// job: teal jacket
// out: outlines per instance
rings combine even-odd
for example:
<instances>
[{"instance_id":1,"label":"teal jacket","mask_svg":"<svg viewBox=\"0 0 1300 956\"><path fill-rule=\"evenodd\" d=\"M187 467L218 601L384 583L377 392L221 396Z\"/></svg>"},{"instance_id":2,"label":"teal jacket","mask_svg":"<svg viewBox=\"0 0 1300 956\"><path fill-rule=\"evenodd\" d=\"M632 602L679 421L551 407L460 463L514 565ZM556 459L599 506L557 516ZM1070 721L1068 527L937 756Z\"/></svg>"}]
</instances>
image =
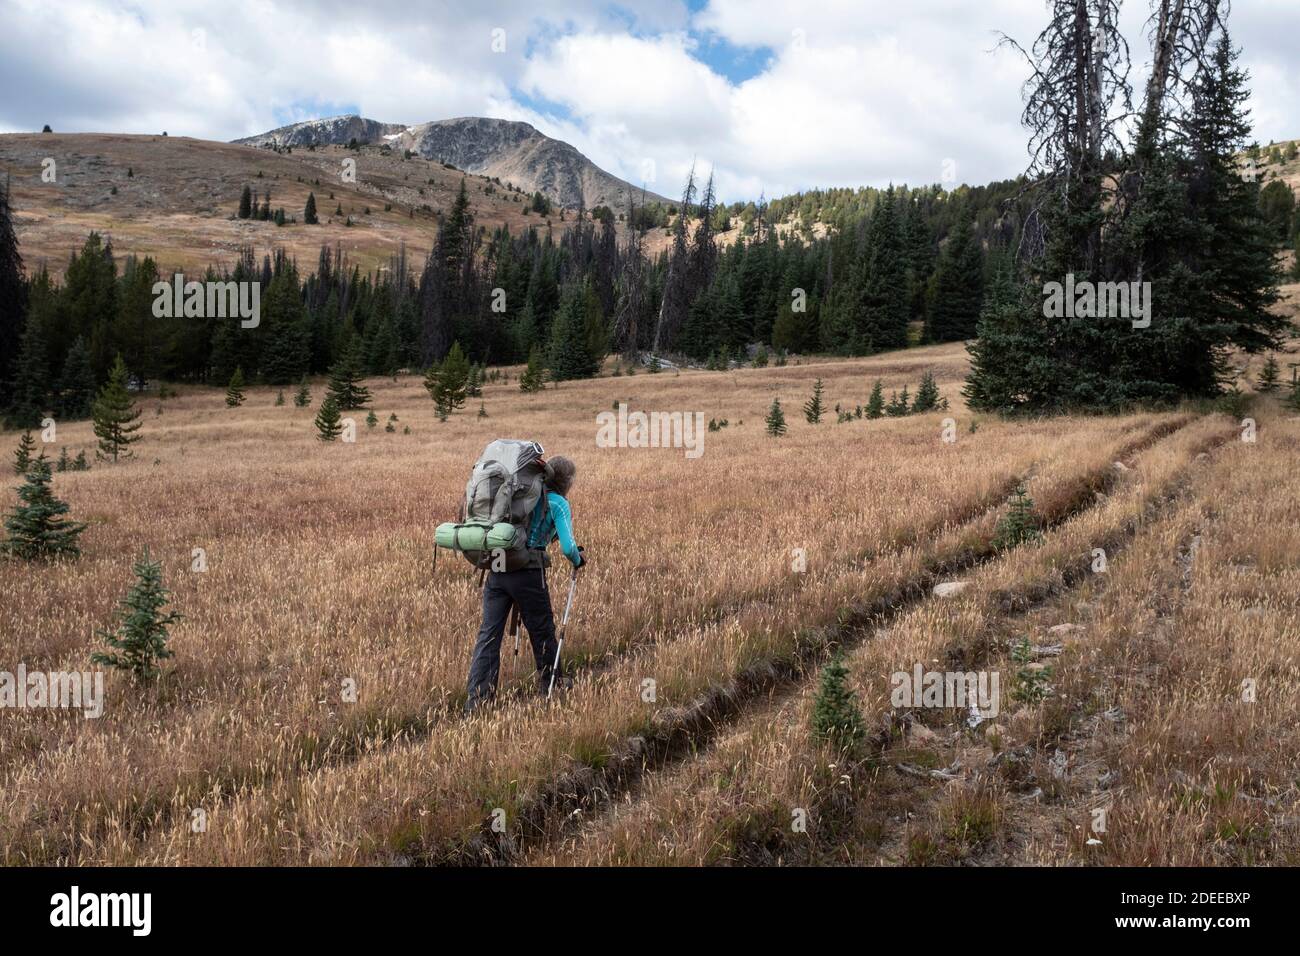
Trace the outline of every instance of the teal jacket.
<instances>
[{"instance_id":1,"label":"teal jacket","mask_svg":"<svg viewBox=\"0 0 1300 956\"><path fill-rule=\"evenodd\" d=\"M558 537L562 552L575 568L580 566L583 560L574 537L571 510L567 500L562 496L554 492L547 492L545 506L540 501L531 516L528 544L530 549L543 550Z\"/></svg>"}]
</instances>

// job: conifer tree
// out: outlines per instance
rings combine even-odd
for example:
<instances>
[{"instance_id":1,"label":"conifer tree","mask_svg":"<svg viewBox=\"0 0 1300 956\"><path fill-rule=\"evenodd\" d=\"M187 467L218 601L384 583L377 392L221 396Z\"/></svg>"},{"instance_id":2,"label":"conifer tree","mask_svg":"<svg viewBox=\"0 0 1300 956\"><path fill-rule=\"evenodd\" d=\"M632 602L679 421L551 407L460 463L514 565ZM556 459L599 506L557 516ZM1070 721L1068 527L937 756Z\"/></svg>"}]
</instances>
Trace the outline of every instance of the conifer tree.
<instances>
[{"instance_id":1,"label":"conifer tree","mask_svg":"<svg viewBox=\"0 0 1300 956\"><path fill-rule=\"evenodd\" d=\"M34 459L32 453L35 449L36 444L29 430L23 434L14 453L14 472L19 475L24 475Z\"/></svg>"},{"instance_id":2,"label":"conifer tree","mask_svg":"<svg viewBox=\"0 0 1300 956\"><path fill-rule=\"evenodd\" d=\"M883 417L885 409L885 402L883 394L883 382L877 379L873 386L868 403L865 416L869 419L877 419Z\"/></svg>"},{"instance_id":3,"label":"conifer tree","mask_svg":"<svg viewBox=\"0 0 1300 956\"><path fill-rule=\"evenodd\" d=\"M363 376L360 342L355 339L352 344L330 370L328 392L334 399L338 410L361 409L371 401L369 390L360 384Z\"/></svg>"},{"instance_id":4,"label":"conifer tree","mask_svg":"<svg viewBox=\"0 0 1300 956\"><path fill-rule=\"evenodd\" d=\"M294 398L294 403L296 407L305 407L309 405L311 400L311 396L310 389L305 376L304 376L300 383Z\"/></svg>"},{"instance_id":5,"label":"conifer tree","mask_svg":"<svg viewBox=\"0 0 1300 956\"><path fill-rule=\"evenodd\" d=\"M526 367L519 380L519 389L525 393L534 393L544 389L544 371L540 351L535 344L530 351Z\"/></svg>"},{"instance_id":6,"label":"conifer tree","mask_svg":"<svg viewBox=\"0 0 1300 956\"><path fill-rule=\"evenodd\" d=\"M974 236L969 222L962 222L952 230L943 249L934 277L933 301L929 308L925 339L932 342L955 341L974 338L983 303L983 259L978 241Z\"/></svg>"},{"instance_id":7,"label":"conifer tree","mask_svg":"<svg viewBox=\"0 0 1300 956\"><path fill-rule=\"evenodd\" d=\"M910 400L907 386L904 386L901 395L898 393L892 393L889 401L885 408L885 414L890 417L900 417L908 415L910 411Z\"/></svg>"},{"instance_id":8,"label":"conifer tree","mask_svg":"<svg viewBox=\"0 0 1300 956\"><path fill-rule=\"evenodd\" d=\"M132 568L136 579L125 598L119 602L118 624L114 631L98 632L114 651L92 653L91 662L129 672L138 682L149 682L161 675L160 662L175 655L167 646L168 629L183 618L176 610L163 611L170 599L170 592L163 585L161 561L151 561L147 547Z\"/></svg>"},{"instance_id":9,"label":"conifer tree","mask_svg":"<svg viewBox=\"0 0 1300 956\"><path fill-rule=\"evenodd\" d=\"M0 552L28 561L80 556L80 550L77 539L87 526L64 517L69 511L68 505L53 495L50 485L52 478L50 466L43 454L28 466L24 484L17 489L20 502L5 518L6 540L0 544Z\"/></svg>"},{"instance_id":10,"label":"conifer tree","mask_svg":"<svg viewBox=\"0 0 1300 956\"><path fill-rule=\"evenodd\" d=\"M912 405L912 413L922 413L941 408L940 392L932 372L926 372L923 376Z\"/></svg>"},{"instance_id":11,"label":"conifer tree","mask_svg":"<svg viewBox=\"0 0 1300 956\"><path fill-rule=\"evenodd\" d=\"M136 433L141 428L140 413L136 408L127 388L128 372L122 357L119 353L110 371L108 380L101 390L93 408L93 430L98 440L97 459L117 461L120 457L131 458L130 445L140 438Z\"/></svg>"},{"instance_id":12,"label":"conifer tree","mask_svg":"<svg viewBox=\"0 0 1300 956\"><path fill-rule=\"evenodd\" d=\"M779 437L784 435L788 429L782 409L778 398L774 398L773 402L765 419L767 434L772 437Z\"/></svg>"},{"instance_id":13,"label":"conifer tree","mask_svg":"<svg viewBox=\"0 0 1300 956\"><path fill-rule=\"evenodd\" d=\"M252 215L252 195L251 188L246 184L242 190L237 214L239 219L249 219Z\"/></svg>"},{"instance_id":14,"label":"conifer tree","mask_svg":"<svg viewBox=\"0 0 1300 956\"><path fill-rule=\"evenodd\" d=\"M859 745L865 736L865 725L853 691L848 685L848 671L841 654L837 653L822 670L820 684L815 698L812 719L812 730L815 738L829 744L839 751L851 751Z\"/></svg>"},{"instance_id":15,"label":"conifer tree","mask_svg":"<svg viewBox=\"0 0 1300 956\"><path fill-rule=\"evenodd\" d=\"M304 223L311 226L319 223L315 197L313 192L309 192L309 195L306 201L304 211Z\"/></svg>"},{"instance_id":16,"label":"conifer tree","mask_svg":"<svg viewBox=\"0 0 1300 956\"><path fill-rule=\"evenodd\" d=\"M821 378L817 378L814 384L812 397L805 404L803 409L807 422L811 424L819 424L825 409L823 401L823 383Z\"/></svg>"},{"instance_id":17,"label":"conifer tree","mask_svg":"<svg viewBox=\"0 0 1300 956\"><path fill-rule=\"evenodd\" d=\"M318 431L318 440L330 442L335 441L340 435L342 430L340 410L336 399L333 394L327 394L321 405L315 418L314 423Z\"/></svg>"},{"instance_id":18,"label":"conifer tree","mask_svg":"<svg viewBox=\"0 0 1300 956\"><path fill-rule=\"evenodd\" d=\"M1010 500L1007 514L999 521L992 544L993 549L1002 550L1041 540L1042 536L1039 529L1040 521L1034 510L1034 503L1027 493L1022 483L1016 489Z\"/></svg>"},{"instance_id":19,"label":"conifer tree","mask_svg":"<svg viewBox=\"0 0 1300 956\"><path fill-rule=\"evenodd\" d=\"M84 337L78 336L69 350L59 380L54 408L62 419L81 419L90 416L95 399L96 388L90 350Z\"/></svg>"},{"instance_id":20,"label":"conifer tree","mask_svg":"<svg viewBox=\"0 0 1300 956\"><path fill-rule=\"evenodd\" d=\"M23 333L13 381L12 400L5 417L10 427L27 429L40 427L47 406L49 393L48 369L45 340L40 322L34 319L29 320Z\"/></svg>"},{"instance_id":21,"label":"conifer tree","mask_svg":"<svg viewBox=\"0 0 1300 956\"><path fill-rule=\"evenodd\" d=\"M228 407L238 407L245 401L244 387L245 383L242 367L237 367L232 375L226 392L225 403Z\"/></svg>"},{"instance_id":22,"label":"conifer tree","mask_svg":"<svg viewBox=\"0 0 1300 956\"><path fill-rule=\"evenodd\" d=\"M592 350L590 330L587 325L586 288L582 285L575 283L565 288L559 309L553 322L548 359L548 365L554 382L594 377L599 367L598 361Z\"/></svg>"},{"instance_id":23,"label":"conifer tree","mask_svg":"<svg viewBox=\"0 0 1300 956\"><path fill-rule=\"evenodd\" d=\"M285 398L283 390L278 390L276 399L274 403L277 407L285 405Z\"/></svg>"},{"instance_id":24,"label":"conifer tree","mask_svg":"<svg viewBox=\"0 0 1300 956\"><path fill-rule=\"evenodd\" d=\"M1263 367L1256 385L1257 390L1264 393L1271 392L1277 389L1280 381L1279 366L1275 355L1270 353Z\"/></svg>"},{"instance_id":25,"label":"conifer tree","mask_svg":"<svg viewBox=\"0 0 1300 956\"><path fill-rule=\"evenodd\" d=\"M28 313L28 300L32 291L27 281L14 227L9 195L8 177L0 187L0 411L9 407L13 397L11 387L15 365L21 350L22 332L31 321L24 318ZM48 275L46 274L46 286L48 290Z\"/></svg>"},{"instance_id":26,"label":"conifer tree","mask_svg":"<svg viewBox=\"0 0 1300 956\"><path fill-rule=\"evenodd\" d=\"M370 409L365 419L367 427L372 429L378 425L378 419L373 409Z\"/></svg>"},{"instance_id":27,"label":"conifer tree","mask_svg":"<svg viewBox=\"0 0 1300 956\"><path fill-rule=\"evenodd\" d=\"M63 446L55 468L56 472L65 472L71 469L71 463L66 446Z\"/></svg>"}]
</instances>

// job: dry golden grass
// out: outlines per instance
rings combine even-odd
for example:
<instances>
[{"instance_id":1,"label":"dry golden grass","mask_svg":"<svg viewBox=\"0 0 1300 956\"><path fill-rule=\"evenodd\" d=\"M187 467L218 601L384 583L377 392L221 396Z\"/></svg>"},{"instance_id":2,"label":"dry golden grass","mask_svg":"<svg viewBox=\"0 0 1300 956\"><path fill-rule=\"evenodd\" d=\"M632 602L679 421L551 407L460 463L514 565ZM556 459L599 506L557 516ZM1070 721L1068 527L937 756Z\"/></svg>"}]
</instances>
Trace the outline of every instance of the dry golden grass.
<instances>
[{"instance_id":1,"label":"dry golden grass","mask_svg":"<svg viewBox=\"0 0 1300 956\"><path fill-rule=\"evenodd\" d=\"M807 682L797 676L826 634L860 627L859 611L909 594L945 561L970 561L989 538L1008 484L1027 475L1042 513L1061 519L1044 544L961 574L970 590L944 603L922 602L856 651L851 663L869 715L897 660L929 660L976 626L988 631L1003 612L987 595L1048 583L1098 535L1121 533L1177 480L1190 455L1226 425L1176 414L1013 423L982 419L976 432L958 397L965 356L954 345L862 360L729 372L606 377L522 397L513 381L485 388L486 420L467 410L440 424L417 379L371 381L378 418L399 415L397 434L360 427L356 445L315 442L311 410L273 406L274 390L252 389L245 407L227 410L218 390L184 390L179 398L142 401L145 426L135 461L56 476L55 489L90 526L81 561L47 568L0 563L2 667L83 669L143 547L160 558L184 621L174 628L175 658L158 688L142 690L110 674L102 719L34 711L7 712L0 744L0 858L9 863L377 863L495 858L572 862L767 862L791 851L767 838L797 806L861 833L862 773L838 774L806 737ZM431 528L455 513L468 467L490 437L533 437L580 464L573 502L580 539L591 551L565 648L578 684L550 706L531 697L531 666L503 657L503 700L471 721L458 716L480 600L469 565L445 555L431 568ZM681 450L596 448L596 415L620 399L647 411L697 411L730 421L692 462ZM797 410L820 375L831 403L862 404L874 380L911 385L933 368L953 410L905 419L808 426ZM700 750L645 776L607 777L632 803L586 827L564 826L565 788L597 784L627 761L636 739L693 739ZM951 832L966 855L982 851L984 817L999 832L1013 824L998 789L973 783L936 810L935 862L952 858ZM690 708L719 694L739 712L732 728L698 732ZM1074 516L1120 453L1133 465L1102 503ZM765 436L761 420L773 395L781 396L791 428L780 441ZM90 447L89 425L61 425L58 445ZM193 547L207 550L209 571L190 572ZM791 572L791 548L807 549L807 572ZM494 808L505 810L505 834L484 828ZM941 441L941 419L957 419L957 442ZM207 832L191 832L193 809L207 812ZM344 680L356 682L358 702L343 701ZM655 701L643 699L643 680L655 680Z\"/></svg>"}]
</instances>

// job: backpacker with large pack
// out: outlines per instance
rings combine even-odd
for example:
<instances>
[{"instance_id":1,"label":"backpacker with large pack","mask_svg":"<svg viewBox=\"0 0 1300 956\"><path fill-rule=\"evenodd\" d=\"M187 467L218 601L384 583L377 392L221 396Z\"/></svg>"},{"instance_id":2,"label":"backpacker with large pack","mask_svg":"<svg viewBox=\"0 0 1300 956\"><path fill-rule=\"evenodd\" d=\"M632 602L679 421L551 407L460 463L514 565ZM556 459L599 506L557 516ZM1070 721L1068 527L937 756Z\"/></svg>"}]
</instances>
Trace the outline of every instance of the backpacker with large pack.
<instances>
[{"instance_id":1,"label":"backpacker with large pack","mask_svg":"<svg viewBox=\"0 0 1300 956\"><path fill-rule=\"evenodd\" d=\"M435 531L435 563L437 547L458 551L479 570L514 571L527 567L530 562L528 543L531 516L540 502L545 509L546 483L552 476L550 465L544 460L544 448L534 440L498 439L488 444L476 463L467 482L459 521L440 524Z\"/></svg>"}]
</instances>

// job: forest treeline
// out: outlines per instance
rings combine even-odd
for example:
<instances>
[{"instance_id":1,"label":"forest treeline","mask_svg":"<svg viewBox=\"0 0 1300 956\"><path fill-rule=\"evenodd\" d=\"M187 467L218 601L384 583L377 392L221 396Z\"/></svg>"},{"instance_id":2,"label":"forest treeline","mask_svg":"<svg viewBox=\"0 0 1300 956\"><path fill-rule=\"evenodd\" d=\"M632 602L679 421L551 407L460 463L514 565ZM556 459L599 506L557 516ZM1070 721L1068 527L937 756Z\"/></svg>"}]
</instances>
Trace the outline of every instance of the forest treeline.
<instances>
[{"instance_id":1,"label":"forest treeline","mask_svg":"<svg viewBox=\"0 0 1300 956\"><path fill-rule=\"evenodd\" d=\"M1119 0L1052 0L1052 21L1025 55L1032 68L1025 109L1032 163L1025 177L983 186L816 190L768 202L720 205L712 182L690 175L677 205L579 211L563 231L534 226L518 234L476 225L463 180L456 200L439 215L434 246L423 263L410 263L403 249L384 268L365 274L326 244L310 268L277 250L259 259L246 248L235 263L186 280L258 283L261 319L251 329L230 318L155 317L153 285L171 279L152 258L115 257L109 241L94 233L73 253L60 284L42 267L25 274L6 194L0 194L0 404L10 425L31 426L46 412L80 417L119 354L137 382L186 381L225 385L237 369L247 381L284 385L325 372L345 358L371 375L430 368L454 348L476 366L531 362L557 380L591 376L609 353L682 356L716 368L753 350L862 356L919 342L972 341L971 406L994 411L1106 408L1216 394L1231 377L1226 360L1232 348L1255 352L1278 347L1289 323L1276 315L1279 245L1296 241L1295 201L1287 185L1242 174L1242 158L1264 155L1249 142L1248 87L1216 0L1157 0L1166 13L1152 38L1157 67L1134 111L1125 46L1117 35ZM1048 315L1043 293L1052 283L1150 283L1150 324L1140 327L1127 316ZM647 255L648 238L656 229L666 233L667 249ZM1269 150L1273 162L1295 158L1294 144ZM723 243L718 233L734 224L739 238Z\"/></svg>"}]
</instances>

